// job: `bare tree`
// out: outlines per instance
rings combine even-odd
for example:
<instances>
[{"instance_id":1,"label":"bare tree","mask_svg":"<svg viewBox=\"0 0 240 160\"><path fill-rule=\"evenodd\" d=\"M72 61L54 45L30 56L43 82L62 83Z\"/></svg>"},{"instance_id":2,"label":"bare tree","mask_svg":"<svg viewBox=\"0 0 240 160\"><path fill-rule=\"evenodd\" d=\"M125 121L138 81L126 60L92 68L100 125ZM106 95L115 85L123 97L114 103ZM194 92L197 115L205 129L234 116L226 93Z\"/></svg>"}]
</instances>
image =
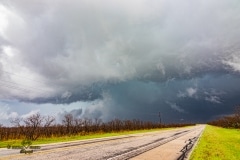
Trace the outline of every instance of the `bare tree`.
<instances>
[{"instance_id":1,"label":"bare tree","mask_svg":"<svg viewBox=\"0 0 240 160\"><path fill-rule=\"evenodd\" d=\"M44 118L45 122L44 127L50 127L53 123L55 120L55 118L51 116L48 116Z\"/></svg>"},{"instance_id":2,"label":"bare tree","mask_svg":"<svg viewBox=\"0 0 240 160\"><path fill-rule=\"evenodd\" d=\"M34 140L36 140L40 135L40 129L42 126L43 118L45 118L41 116L40 113L36 113L24 119L20 118L18 118L11 120L11 123L16 127L20 129L20 133L24 135L25 137L25 139Z\"/></svg>"},{"instance_id":3,"label":"bare tree","mask_svg":"<svg viewBox=\"0 0 240 160\"><path fill-rule=\"evenodd\" d=\"M236 128L240 128L240 106L236 106L235 111L235 122L234 127Z\"/></svg>"},{"instance_id":4,"label":"bare tree","mask_svg":"<svg viewBox=\"0 0 240 160\"><path fill-rule=\"evenodd\" d=\"M217 120L216 120L209 122L208 123L212 125L219 126L226 128L240 128L240 106L236 106L235 109L235 110L234 114L229 116L225 116Z\"/></svg>"},{"instance_id":5,"label":"bare tree","mask_svg":"<svg viewBox=\"0 0 240 160\"><path fill-rule=\"evenodd\" d=\"M40 129L42 126L43 121L44 117L41 116L40 113L35 113L37 114L34 114L27 118L23 120L28 131L27 135L26 133L26 138L30 140L36 140L40 135Z\"/></svg>"},{"instance_id":6,"label":"bare tree","mask_svg":"<svg viewBox=\"0 0 240 160\"><path fill-rule=\"evenodd\" d=\"M73 115L71 114L67 114L63 117L65 118L62 120L63 125L66 127L66 132L67 134L71 134L73 126L74 118L73 120Z\"/></svg>"},{"instance_id":7,"label":"bare tree","mask_svg":"<svg viewBox=\"0 0 240 160\"><path fill-rule=\"evenodd\" d=\"M235 116L240 118L240 105L238 106L236 106L235 109Z\"/></svg>"},{"instance_id":8,"label":"bare tree","mask_svg":"<svg viewBox=\"0 0 240 160\"><path fill-rule=\"evenodd\" d=\"M180 127L180 126L193 125L191 124L173 124L165 125L157 123L150 122L146 122L135 119L131 120L125 120L115 119L111 121L107 122L102 122L102 120L97 118L93 120L86 118L81 119L79 118L74 118L72 114L66 114L63 119L61 124L52 124L55 122L55 118L51 116L42 116L38 113L30 116L26 118L17 118L11 121L14 127L6 127L0 126L0 140L16 139L35 140L40 137L50 137L55 136L59 137L62 136L79 134L83 135L95 133L100 132L117 132L125 130L149 129L175 126ZM223 119L222 121L217 121L227 126L230 124L236 126L236 118L232 116L233 117L228 117ZM236 113L236 115L240 115L240 108Z\"/></svg>"},{"instance_id":9,"label":"bare tree","mask_svg":"<svg viewBox=\"0 0 240 160\"><path fill-rule=\"evenodd\" d=\"M15 128L17 129L17 133L20 135L24 135L26 138L25 134L26 136L27 131L26 127L22 124L23 119L21 118L17 118L10 120L10 121Z\"/></svg>"},{"instance_id":10,"label":"bare tree","mask_svg":"<svg viewBox=\"0 0 240 160\"><path fill-rule=\"evenodd\" d=\"M98 132L100 129L101 124L103 123L101 119L97 118L94 119L93 128L93 132Z\"/></svg>"},{"instance_id":11,"label":"bare tree","mask_svg":"<svg viewBox=\"0 0 240 160\"><path fill-rule=\"evenodd\" d=\"M44 128L44 132L46 137L48 137L52 136L53 133L51 131L51 127L55 120L55 118L51 116L46 116L48 117L44 117L44 126L43 124Z\"/></svg>"},{"instance_id":12,"label":"bare tree","mask_svg":"<svg viewBox=\"0 0 240 160\"><path fill-rule=\"evenodd\" d=\"M83 124L83 120L79 118L75 118L74 121L74 132L73 130L74 134L82 133L80 132L82 132Z\"/></svg>"}]
</instances>

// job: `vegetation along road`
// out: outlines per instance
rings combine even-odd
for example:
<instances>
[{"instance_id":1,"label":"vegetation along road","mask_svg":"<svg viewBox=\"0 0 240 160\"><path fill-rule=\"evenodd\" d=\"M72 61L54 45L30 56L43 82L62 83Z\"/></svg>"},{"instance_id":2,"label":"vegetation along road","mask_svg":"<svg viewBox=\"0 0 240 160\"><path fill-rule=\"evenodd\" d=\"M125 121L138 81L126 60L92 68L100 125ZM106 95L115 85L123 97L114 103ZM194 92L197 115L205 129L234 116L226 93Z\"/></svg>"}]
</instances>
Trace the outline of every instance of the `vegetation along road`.
<instances>
[{"instance_id":1,"label":"vegetation along road","mask_svg":"<svg viewBox=\"0 0 240 160\"><path fill-rule=\"evenodd\" d=\"M124 136L87 140L78 141L63 143L59 143L44 145L42 145L40 150L36 150L31 154L26 154L12 153L5 149L0 149L0 153L1 155L5 154L5 156L1 156L0 159L26 159L37 160L54 159L58 160L69 159L79 159L83 160L98 159L100 160L105 159L111 160L134 159L144 159L145 156L148 156L148 159L156 159L156 156L161 156L161 159L166 159L170 160L179 158L180 159L186 156L193 144L197 139L206 126L204 125L199 125L195 126L174 129L170 130L160 131L145 133L135 134ZM154 154L157 149L158 154Z\"/></svg>"}]
</instances>

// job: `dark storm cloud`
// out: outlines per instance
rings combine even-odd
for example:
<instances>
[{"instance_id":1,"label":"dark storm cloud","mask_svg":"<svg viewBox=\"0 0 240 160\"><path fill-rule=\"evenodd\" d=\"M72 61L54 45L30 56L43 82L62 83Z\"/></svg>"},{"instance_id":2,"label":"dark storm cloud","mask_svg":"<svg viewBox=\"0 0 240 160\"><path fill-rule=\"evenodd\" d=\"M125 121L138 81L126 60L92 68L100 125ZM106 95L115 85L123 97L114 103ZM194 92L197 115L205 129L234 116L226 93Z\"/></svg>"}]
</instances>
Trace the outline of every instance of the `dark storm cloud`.
<instances>
[{"instance_id":1,"label":"dark storm cloud","mask_svg":"<svg viewBox=\"0 0 240 160\"><path fill-rule=\"evenodd\" d=\"M69 104L73 102L81 101L93 101L97 99L102 99L102 93L106 87L108 85L104 85L101 83L97 83L99 84L93 84L90 86L79 86L68 88L68 90L64 92L61 92L57 94L54 96L45 98L41 97L34 98L30 100L28 99L24 99L19 97L20 100L23 101L41 104L43 103L62 104Z\"/></svg>"},{"instance_id":2,"label":"dark storm cloud","mask_svg":"<svg viewBox=\"0 0 240 160\"><path fill-rule=\"evenodd\" d=\"M142 113L155 114L160 110L171 115L167 118L177 120L186 115L189 119L194 118L201 120L201 117L209 118L214 114L221 114L232 109L228 107L239 101L230 99L239 93L234 86L239 84L238 80L240 69L240 49L238 45L240 41L240 4L238 0L209 1L205 0L197 1L186 0L177 2L164 0L134 0L130 2L105 0L101 1L79 1L75 0L65 1L34 1L26 0L20 1L1 1L0 6L0 72L1 78L0 91L2 99L17 99L21 101L39 103L68 104L78 101L90 101L94 102L85 112L86 116L111 118L118 117L146 117ZM221 108L215 112L211 106L217 106ZM226 105L228 109L222 109Z\"/></svg>"},{"instance_id":3,"label":"dark storm cloud","mask_svg":"<svg viewBox=\"0 0 240 160\"><path fill-rule=\"evenodd\" d=\"M182 118L186 122L204 122L220 115L232 114L234 107L240 103L239 99L237 97L240 93L240 89L239 85L236 85L240 79L238 76L227 75L207 75L205 76L191 80L174 80L168 83L163 83L135 81L130 81L110 87L103 96L103 100L94 103L88 108L87 115L93 117L100 118L107 120L115 118L128 119L134 118L154 121L158 121L158 113L161 112L164 122L168 123L171 122L179 122ZM90 114L97 111L98 115Z\"/></svg>"}]
</instances>

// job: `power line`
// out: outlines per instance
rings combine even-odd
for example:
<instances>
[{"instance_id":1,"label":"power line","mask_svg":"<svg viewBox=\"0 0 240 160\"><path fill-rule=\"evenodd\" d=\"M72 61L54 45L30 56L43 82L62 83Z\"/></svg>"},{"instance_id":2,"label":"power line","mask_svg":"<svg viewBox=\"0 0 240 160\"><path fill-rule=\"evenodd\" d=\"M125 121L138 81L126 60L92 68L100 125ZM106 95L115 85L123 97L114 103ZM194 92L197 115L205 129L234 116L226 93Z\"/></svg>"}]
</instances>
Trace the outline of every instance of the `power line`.
<instances>
[{"instance_id":1,"label":"power line","mask_svg":"<svg viewBox=\"0 0 240 160\"><path fill-rule=\"evenodd\" d=\"M11 75L13 75L23 79L30 81L33 81L45 86L46 84L44 83L47 83L51 85L55 85L55 83L48 81L40 81L24 76L18 75L18 74L7 71L0 71ZM73 89L79 88L79 85L75 86L71 88Z\"/></svg>"},{"instance_id":2,"label":"power line","mask_svg":"<svg viewBox=\"0 0 240 160\"><path fill-rule=\"evenodd\" d=\"M2 84L0 84L0 86L17 90L25 92L37 92L43 94L43 92L46 96L46 92L50 94L54 93L52 92L51 92L41 89L43 88L38 88L31 86L27 86L22 84L16 83L16 82L3 79L0 79L0 83L2 80ZM48 84L53 86L57 84L56 83L44 81L43 82L30 78L26 76L22 76L18 74L7 71L0 71L5 73L7 73L6 74L15 76L24 80L33 82L42 86L46 86L46 84L44 84L44 82ZM76 90L78 88L84 89L84 86L80 87L82 86L76 85L78 86L72 87L69 89L66 90Z\"/></svg>"},{"instance_id":3,"label":"power line","mask_svg":"<svg viewBox=\"0 0 240 160\"><path fill-rule=\"evenodd\" d=\"M161 112L159 112L159 121L160 125L162 120L161 119Z\"/></svg>"},{"instance_id":4,"label":"power line","mask_svg":"<svg viewBox=\"0 0 240 160\"><path fill-rule=\"evenodd\" d=\"M6 84L0 84L0 86L4 87L18 90L26 92L31 91L29 90L15 86L10 85Z\"/></svg>"},{"instance_id":5,"label":"power line","mask_svg":"<svg viewBox=\"0 0 240 160\"><path fill-rule=\"evenodd\" d=\"M31 92L32 93L41 94L38 96L42 96L48 94L52 94L48 91L46 91L38 88L26 86L23 86L17 83L13 82L0 79L0 87L3 87L16 90L20 91L26 94L27 93Z\"/></svg>"},{"instance_id":6,"label":"power line","mask_svg":"<svg viewBox=\"0 0 240 160\"><path fill-rule=\"evenodd\" d=\"M7 80L2 78L1 80L0 78L0 82L3 84L0 84L0 86L13 89L24 92L29 92L33 93L36 92L41 94L40 96L44 94L44 95L49 94L50 94L52 93L39 87L27 86L29 85L23 84L25 85L17 83L12 80ZM44 83L28 77L26 76L22 76L15 73L14 73L7 71L0 71L3 72L9 75L13 75L14 76L22 79L26 81L26 82L29 81L33 82L35 84L39 84L41 86L45 86L45 84Z\"/></svg>"},{"instance_id":7,"label":"power line","mask_svg":"<svg viewBox=\"0 0 240 160\"><path fill-rule=\"evenodd\" d=\"M46 94L46 93L38 91L39 90L28 89L24 88L20 86L19 86L8 84L1 82L0 81L0 86L3 87L14 89L19 91L23 91L24 93L29 92L33 92L31 93L37 92L41 94L41 95Z\"/></svg>"},{"instance_id":8,"label":"power line","mask_svg":"<svg viewBox=\"0 0 240 160\"><path fill-rule=\"evenodd\" d=\"M30 78L26 76L22 76L15 73L10 72L6 71L2 71L2 72L12 75L16 76L23 79L36 82L40 84L45 85L43 82L35 80L35 79ZM45 82L46 82L46 81L45 80Z\"/></svg>"},{"instance_id":9,"label":"power line","mask_svg":"<svg viewBox=\"0 0 240 160\"><path fill-rule=\"evenodd\" d=\"M3 79L0 79L1 82L5 84L7 84L5 83L13 85L17 87L22 86L23 86L23 85L16 83L12 81L8 81ZM40 88L36 88L31 86L26 86L26 85L24 86L31 90L33 90L39 92L40 89L42 92L44 92L46 91ZM20 87L21 88L23 87Z\"/></svg>"}]
</instances>

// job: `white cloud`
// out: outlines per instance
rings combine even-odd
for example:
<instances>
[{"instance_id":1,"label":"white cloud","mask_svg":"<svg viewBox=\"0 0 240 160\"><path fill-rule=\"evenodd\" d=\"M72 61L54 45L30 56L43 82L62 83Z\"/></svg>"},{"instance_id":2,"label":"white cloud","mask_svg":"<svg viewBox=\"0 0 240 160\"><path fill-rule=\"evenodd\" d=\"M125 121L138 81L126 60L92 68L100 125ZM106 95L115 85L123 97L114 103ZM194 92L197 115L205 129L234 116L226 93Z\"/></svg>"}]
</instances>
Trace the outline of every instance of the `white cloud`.
<instances>
[{"instance_id":1,"label":"white cloud","mask_svg":"<svg viewBox=\"0 0 240 160\"><path fill-rule=\"evenodd\" d=\"M4 32L8 25L7 15L9 14L9 11L6 9L7 8L2 5L0 5L0 35L4 36Z\"/></svg>"},{"instance_id":2,"label":"white cloud","mask_svg":"<svg viewBox=\"0 0 240 160\"><path fill-rule=\"evenodd\" d=\"M185 110L183 109L175 103L169 102L167 101L166 103L173 109L181 113L185 113Z\"/></svg>"},{"instance_id":3,"label":"white cloud","mask_svg":"<svg viewBox=\"0 0 240 160\"><path fill-rule=\"evenodd\" d=\"M11 108L7 105L5 105L1 104L0 109L0 124L6 125L7 126L11 124L11 122L10 124L11 120L16 118L20 115L16 112L11 110Z\"/></svg>"},{"instance_id":4,"label":"white cloud","mask_svg":"<svg viewBox=\"0 0 240 160\"><path fill-rule=\"evenodd\" d=\"M186 94L180 91L177 93L177 97L179 98L183 98L186 97Z\"/></svg>"},{"instance_id":5,"label":"white cloud","mask_svg":"<svg viewBox=\"0 0 240 160\"><path fill-rule=\"evenodd\" d=\"M222 96L226 94L224 91L218 90L212 88L208 91L204 91L204 94L207 96L204 98L207 102L208 101L212 103L220 104L223 103L221 99L221 95Z\"/></svg>"},{"instance_id":6,"label":"white cloud","mask_svg":"<svg viewBox=\"0 0 240 160\"><path fill-rule=\"evenodd\" d=\"M186 90L187 94L189 97L193 97L197 92L197 89L195 88L187 88Z\"/></svg>"},{"instance_id":7,"label":"white cloud","mask_svg":"<svg viewBox=\"0 0 240 160\"><path fill-rule=\"evenodd\" d=\"M98 118L99 118L105 121L113 118L110 113L111 107L113 108L112 104L113 105L115 105L110 94L107 92L103 92L105 93L102 93L103 98L99 100L94 101L93 103L89 104L89 106L85 107L84 110L82 117L93 118L91 119Z\"/></svg>"},{"instance_id":8,"label":"white cloud","mask_svg":"<svg viewBox=\"0 0 240 160\"><path fill-rule=\"evenodd\" d=\"M194 97L195 96L197 92L197 88L194 88L191 87L187 88L184 92L180 91L178 92L177 97L181 98L188 97Z\"/></svg>"},{"instance_id":9,"label":"white cloud","mask_svg":"<svg viewBox=\"0 0 240 160\"><path fill-rule=\"evenodd\" d=\"M37 110L33 110L28 113L21 115L21 118L25 118L24 119L29 117L40 112L40 110L38 108Z\"/></svg>"},{"instance_id":10,"label":"white cloud","mask_svg":"<svg viewBox=\"0 0 240 160\"><path fill-rule=\"evenodd\" d=\"M20 35L24 34L23 33L23 30L21 30L24 26L24 22L22 18L15 12L11 9L5 6L0 3L0 37L1 35L4 39L9 40L11 34ZM16 39L16 41L19 41L21 39ZM18 32L21 31L22 31L22 33ZM16 26L11 26L14 25ZM19 27L16 27L17 26Z\"/></svg>"},{"instance_id":11,"label":"white cloud","mask_svg":"<svg viewBox=\"0 0 240 160\"><path fill-rule=\"evenodd\" d=\"M63 93L61 97L63 99L69 99L71 97L72 93L68 91L67 91Z\"/></svg>"},{"instance_id":12,"label":"white cloud","mask_svg":"<svg viewBox=\"0 0 240 160\"><path fill-rule=\"evenodd\" d=\"M10 108L10 106L9 108L6 104L5 106L1 106L0 111L0 121L4 121L9 120L15 118L19 117L18 116L18 113L16 112L11 111Z\"/></svg>"},{"instance_id":13,"label":"white cloud","mask_svg":"<svg viewBox=\"0 0 240 160\"><path fill-rule=\"evenodd\" d=\"M158 63L156 66L160 73L161 73L164 77L166 73L164 65L162 63Z\"/></svg>"},{"instance_id":14,"label":"white cloud","mask_svg":"<svg viewBox=\"0 0 240 160\"><path fill-rule=\"evenodd\" d=\"M210 102L213 103L221 104L222 103L220 98L216 96L208 96L210 97L205 97L205 100Z\"/></svg>"},{"instance_id":15,"label":"white cloud","mask_svg":"<svg viewBox=\"0 0 240 160\"><path fill-rule=\"evenodd\" d=\"M226 94L227 93L221 90L219 90L212 88L210 88L209 91L204 91L204 94L208 96L221 96Z\"/></svg>"},{"instance_id":16,"label":"white cloud","mask_svg":"<svg viewBox=\"0 0 240 160\"><path fill-rule=\"evenodd\" d=\"M223 60L223 64L224 64L232 68L234 71L239 72L240 72L240 57L239 56L240 52L238 53L236 54L238 55L234 55L228 60Z\"/></svg>"}]
</instances>

